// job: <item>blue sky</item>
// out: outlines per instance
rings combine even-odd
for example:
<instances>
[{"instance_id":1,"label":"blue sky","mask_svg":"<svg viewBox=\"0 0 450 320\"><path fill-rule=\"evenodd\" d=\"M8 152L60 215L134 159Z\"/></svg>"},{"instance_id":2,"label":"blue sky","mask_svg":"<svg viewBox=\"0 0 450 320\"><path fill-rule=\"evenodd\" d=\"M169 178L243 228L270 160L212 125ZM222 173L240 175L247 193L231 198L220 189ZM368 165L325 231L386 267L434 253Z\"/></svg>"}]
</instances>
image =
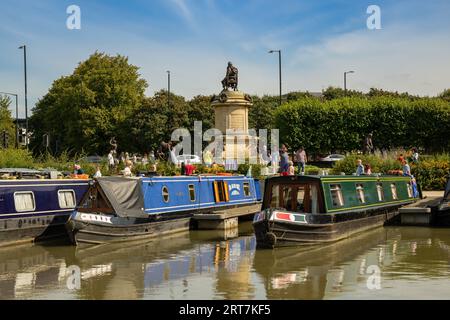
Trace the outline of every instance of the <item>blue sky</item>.
<instances>
[{"instance_id":1,"label":"blue sky","mask_svg":"<svg viewBox=\"0 0 450 320\"><path fill-rule=\"evenodd\" d=\"M82 1L44 0L40 1L2 0L0 26L0 91L18 92L21 96L19 103L23 110L23 54L17 47L26 43L28 52L29 104L31 110L36 101L45 94L55 79L71 73L78 63L95 51L129 56L130 62L140 67L141 74L149 83L148 96L167 86L166 70L172 70L171 90L189 98L198 94L212 94L221 91L220 83L228 61L232 61L240 70L240 89L251 94L278 94L278 60L276 55L266 53L271 49L281 49L283 58L283 91L303 90L320 91L330 85L343 86L342 73L347 70L356 70L348 78L348 87L365 91L374 86L385 89L403 91L424 95L435 95L450 86L450 0L415 1L393 0L389 1L297 0L226 0ZM66 8L73 3L81 8L81 30L66 29ZM381 30L370 30L366 28L367 8L371 3L381 7Z\"/></svg>"}]
</instances>

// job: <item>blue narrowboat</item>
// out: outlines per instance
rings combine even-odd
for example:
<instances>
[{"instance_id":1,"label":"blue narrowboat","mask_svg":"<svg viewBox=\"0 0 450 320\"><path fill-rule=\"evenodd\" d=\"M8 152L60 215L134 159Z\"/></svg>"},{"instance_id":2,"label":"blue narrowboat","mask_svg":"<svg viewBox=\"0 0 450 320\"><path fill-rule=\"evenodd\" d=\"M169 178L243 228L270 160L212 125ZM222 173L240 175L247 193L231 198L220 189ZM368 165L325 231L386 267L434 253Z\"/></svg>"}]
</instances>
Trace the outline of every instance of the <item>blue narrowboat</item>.
<instances>
[{"instance_id":1,"label":"blue narrowboat","mask_svg":"<svg viewBox=\"0 0 450 320\"><path fill-rule=\"evenodd\" d=\"M50 179L49 172L21 169L0 169L3 179L0 179L0 246L43 240L59 236L66 236L64 226L73 210L88 189L89 180L83 179Z\"/></svg>"},{"instance_id":2,"label":"blue narrowboat","mask_svg":"<svg viewBox=\"0 0 450 320\"><path fill-rule=\"evenodd\" d=\"M134 240L189 230L192 213L210 212L218 208L233 208L258 204L261 200L261 195L259 182L251 177L238 176L200 175L198 176L178 176L168 177L164 176L127 178L123 177L104 177L96 179L79 206L72 214L67 224L67 229L72 243L76 245L81 243L94 244L116 241Z\"/></svg>"}]
</instances>

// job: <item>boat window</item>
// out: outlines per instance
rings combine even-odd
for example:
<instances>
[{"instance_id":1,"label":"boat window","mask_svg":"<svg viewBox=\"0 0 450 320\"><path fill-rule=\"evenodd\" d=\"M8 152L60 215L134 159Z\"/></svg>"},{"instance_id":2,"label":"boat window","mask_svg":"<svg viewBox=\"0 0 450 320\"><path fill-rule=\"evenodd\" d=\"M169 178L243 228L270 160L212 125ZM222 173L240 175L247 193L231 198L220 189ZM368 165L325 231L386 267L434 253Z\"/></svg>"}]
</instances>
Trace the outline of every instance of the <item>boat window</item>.
<instances>
[{"instance_id":1,"label":"boat window","mask_svg":"<svg viewBox=\"0 0 450 320\"><path fill-rule=\"evenodd\" d=\"M292 187L284 186L283 189L283 206L281 206L287 210L293 210L292 205Z\"/></svg>"},{"instance_id":2,"label":"boat window","mask_svg":"<svg viewBox=\"0 0 450 320\"><path fill-rule=\"evenodd\" d=\"M250 186L248 182L244 182L243 184L244 196L249 197L251 195L250 192Z\"/></svg>"},{"instance_id":3,"label":"boat window","mask_svg":"<svg viewBox=\"0 0 450 320\"><path fill-rule=\"evenodd\" d=\"M382 183L377 183L376 188L377 186L377 190L378 200L380 201L384 201L384 192Z\"/></svg>"},{"instance_id":4,"label":"boat window","mask_svg":"<svg viewBox=\"0 0 450 320\"><path fill-rule=\"evenodd\" d=\"M357 197L359 201L359 203L363 203L367 202L365 200L364 188L363 184L356 184L356 187Z\"/></svg>"},{"instance_id":5,"label":"boat window","mask_svg":"<svg viewBox=\"0 0 450 320\"><path fill-rule=\"evenodd\" d=\"M14 193L14 197L15 207L17 212L28 211L34 211L36 207L35 204L34 192L16 192Z\"/></svg>"},{"instance_id":6,"label":"boat window","mask_svg":"<svg viewBox=\"0 0 450 320\"><path fill-rule=\"evenodd\" d=\"M397 200L398 198L397 194L396 185L395 183L391 183L390 187L391 187L392 198L393 200Z\"/></svg>"},{"instance_id":7,"label":"boat window","mask_svg":"<svg viewBox=\"0 0 450 320\"><path fill-rule=\"evenodd\" d=\"M215 201L218 202L228 202L229 200L228 187L228 183L225 181L214 181L213 185L214 189Z\"/></svg>"},{"instance_id":8,"label":"boat window","mask_svg":"<svg viewBox=\"0 0 450 320\"><path fill-rule=\"evenodd\" d=\"M332 205L335 207L339 207L344 205L344 201L342 193L341 185L339 184L331 184L330 187L331 194L332 200Z\"/></svg>"},{"instance_id":9,"label":"boat window","mask_svg":"<svg viewBox=\"0 0 450 320\"><path fill-rule=\"evenodd\" d=\"M94 210L97 212L108 213L112 213L113 210L103 193L99 191L98 187L91 187L86 193L83 198L78 208L78 211L83 212L91 212Z\"/></svg>"},{"instance_id":10,"label":"boat window","mask_svg":"<svg viewBox=\"0 0 450 320\"><path fill-rule=\"evenodd\" d=\"M189 193L190 201L193 202L195 201L195 188L193 184L189 184L191 185L188 185Z\"/></svg>"},{"instance_id":11,"label":"boat window","mask_svg":"<svg viewBox=\"0 0 450 320\"><path fill-rule=\"evenodd\" d=\"M75 208L76 204L76 199L74 190L59 190L58 192L58 196L59 204L60 208Z\"/></svg>"},{"instance_id":12,"label":"boat window","mask_svg":"<svg viewBox=\"0 0 450 320\"><path fill-rule=\"evenodd\" d=\"M162 191L162 193L163 201L167 203L168 201L169 203L169 191L167 187L168 186L163 186Z\"/></svg>"},{"instance_id":13,"label":"boat window","mask_svg":"<svg viewBox=\"0 0 450 320\"><path fill-rule=\"evenodd\" d=\"M273 187L272 185L272 190L270 203L270 207L275 208L280 206L279 197L279 185L274 185Z\"/></svg>"},{"instance_id":14,"label":"boat window","mask_svg":"<svg viewBox=\"0 0 450 320\"><path fill-rule=\"evenodd\" d=\"M407 186L408 197L411 198L413 197L413 191L412 186L410 181L409 183L408 181Z\"/></svg>"},{"instance_id":15,"label":"boat window","mask_svg":"<svg viewBox=\"0 0 450 320\"><path fill-rule=\"evenodd\" d=\"M297 189L297 206L296 211L301 212L305 212L305 189L303 186L299 186Z\"/></svg>"},{"instance_id":16,"label":"boat window","mask_svg":"<svg viewBox=\"0 0 450 320\"><path fill-rule=\"evenodd\" d=\"M311 185L310 188L310 195L311 207L310 211L315 214L318 213L318 190L316 185Z\"/></svg>"}]
</instances>

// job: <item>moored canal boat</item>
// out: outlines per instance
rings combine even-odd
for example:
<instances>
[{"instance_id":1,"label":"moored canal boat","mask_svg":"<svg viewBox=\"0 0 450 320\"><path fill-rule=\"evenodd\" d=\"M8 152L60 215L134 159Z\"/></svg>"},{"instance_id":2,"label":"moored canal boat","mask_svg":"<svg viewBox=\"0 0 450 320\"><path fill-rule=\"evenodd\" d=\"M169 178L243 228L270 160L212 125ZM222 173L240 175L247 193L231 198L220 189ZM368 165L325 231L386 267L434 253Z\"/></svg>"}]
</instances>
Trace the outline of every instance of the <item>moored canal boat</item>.
<instances>
[{"instance_id":1,"label":"moored canal boat","mask_svg":"<svg viewBox=\"0 0 450 320\"><path fill-rule=\"evenodd\" d=\"M67 224L67 230L73 244L98 244L108 242L135 240L154 237L186 230L189 230L192 214L200 212L210 212L218 208L233 208L258 204L261 200L259 184L254 178L242 176L202 176L148 177L127 178L123 177L104 177L96 179L78 208L73 213Z\"/></svg>"},{"instance_id":2,"label":"moored canal boat","mask_svg":"<svg viewBox=\"0 0 450 320\"><path fill-rule=\"evenodd\" d=\"M417 201L416 187L409 177L391 176L369 176L295 176L273 177L266 180L262 209L260 213L255 214L253 222L254 230L259 247L271 247L336 241L371 228L382 225L393 220L398 216L398 207Z\"/></svg>"},{"instance_id":3,"label":"moored canal boat","mask_svg":"<svg viewBox=\"0 0 450 320\"><path fill-rule=\"evenodd\" d=\"M64 226L75 207L88 189L89 179L50 179L55 177L52 173L36 170L7 168L9 169L0 169L0 173L4 179L0 179L0 246L43 240L60 236L67 236Z\"/></svg>"}]
</instances>

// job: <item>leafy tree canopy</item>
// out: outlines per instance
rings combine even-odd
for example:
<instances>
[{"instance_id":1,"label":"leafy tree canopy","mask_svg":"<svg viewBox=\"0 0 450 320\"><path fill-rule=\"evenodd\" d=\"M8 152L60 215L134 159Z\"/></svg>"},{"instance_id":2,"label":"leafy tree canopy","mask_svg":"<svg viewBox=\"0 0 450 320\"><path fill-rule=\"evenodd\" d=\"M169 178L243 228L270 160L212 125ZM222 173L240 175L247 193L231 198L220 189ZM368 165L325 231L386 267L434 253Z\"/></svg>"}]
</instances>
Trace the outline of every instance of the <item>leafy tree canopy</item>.
<instances>
[{"instance_id":1,"label":"leafy tree canopy","mask_svg":"<svg viewBox=\"0 0 450 320\"><path fill-rule=\"evenodd\" d=\"M0 134L4 131L6 131L9 137L8 144L9 147L14 147L15 143L15 128L13 120L11 116L11 112L9 108L11 101L10 97L6 96L0 96Z\"/></svg>"},{"instance_id":2,"label":"leafy tree canopy","mask_svg":"<svg viewBox=\"0 0 450 320\"><path fill-rule=\"evenodd\" d=\"M32 147L36 148L40 146L42 135L46 133L50 134L51 149L55 148L57 142L59 150L69 149L72 153L83 150L90 153L104 154L110 148L109 139L114 135L120 145L127 142L129 138L129 132L124 124L125 120L132 116L139 107L144 97L144 92L147 86L147 82L140 78L137 67L128 63L128 58L120 55L110 56L104 53L95 52L86 60L79 64L71 75L61 77L55 81L49 91L35 106L30 122L35 138L32 143Z\"/></svg>"}]
</instances>

